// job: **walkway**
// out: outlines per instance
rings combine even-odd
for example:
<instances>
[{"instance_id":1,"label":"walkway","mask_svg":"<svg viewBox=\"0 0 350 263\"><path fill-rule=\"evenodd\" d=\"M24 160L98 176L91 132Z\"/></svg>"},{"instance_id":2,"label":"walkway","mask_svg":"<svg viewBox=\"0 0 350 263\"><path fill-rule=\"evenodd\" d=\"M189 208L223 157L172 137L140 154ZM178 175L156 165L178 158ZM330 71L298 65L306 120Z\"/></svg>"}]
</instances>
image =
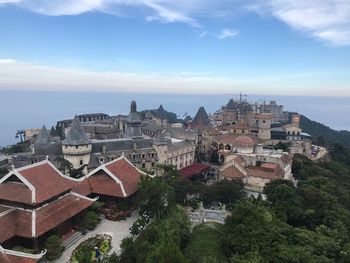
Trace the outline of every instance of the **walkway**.
<instances>
[{"instance_id":1,"label":"walkway","mask_svg":"<svg viewBox=\"0 0 350 263\"><path fill-rule=\"evenodd\" d=\"M116 252L119 253L120 251L120 247L122 240L130 235L130 231L129 229L132 225L138 218L138 213L134 212L131 217L126 220L118 221L110 221L103 218L100 224L96 228L95 230L89 232L81 239L80 239L78 243L65 250L61 257L54 262L59 263L68 262L75 248L84 241L99 234L106 234L112 236L112 249L110 253Z\"/></svg>"}]
</instances>

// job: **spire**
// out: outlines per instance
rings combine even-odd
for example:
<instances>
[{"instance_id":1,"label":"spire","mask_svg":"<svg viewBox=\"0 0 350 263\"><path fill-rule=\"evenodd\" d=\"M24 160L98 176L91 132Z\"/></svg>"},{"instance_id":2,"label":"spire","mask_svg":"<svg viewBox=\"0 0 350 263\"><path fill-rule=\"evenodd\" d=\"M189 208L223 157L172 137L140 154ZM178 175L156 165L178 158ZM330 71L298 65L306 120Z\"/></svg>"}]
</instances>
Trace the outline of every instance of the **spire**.
<instances>
[{"instance_id":1,"label":"spire","mask_svg":"<svg viewBox=\"0 0 350 263\"><path fill-rule=\"evenodd\" d=\"M75 145L75 146L79 145L83 145L90 144L91 142L88 138L82 126L78 116L74 116L76 117L74 118L69 131L66 136L65 140L61 143L64 145Z\"/></svg>"},{"instance_id":2,"label":"spire","mask_svg":"<svg viewBox=\"0 0 350 263\"><path fill-rule=\"evenodd\" d=\"M136 113L137 112L137 108L136 101L132 100L134 101L131 101L130 109L130 113Z\"/></svg>"},{"instance_id":3,"label":"spire","mask_svg":"<svg viewBox=\"0 0 350 263\"><path fill-rule=\"evenodd\" d=\"M201 106L198 111L193 120L193 124L197 125L198 126L204 126L209 124L209 118L207 113L204 107L202 106Z\"/></svg>"},{"instance_id":4,"label":"spire","mask_svg":"<svg viewBox=\"0 0 350 263\"><path fill-rule=\"evenodd\" d=\"M45 125L43 125L41 130L35 142L35 144L47 144L49 141L49 133Z\"/></svg>"}]
</instances>

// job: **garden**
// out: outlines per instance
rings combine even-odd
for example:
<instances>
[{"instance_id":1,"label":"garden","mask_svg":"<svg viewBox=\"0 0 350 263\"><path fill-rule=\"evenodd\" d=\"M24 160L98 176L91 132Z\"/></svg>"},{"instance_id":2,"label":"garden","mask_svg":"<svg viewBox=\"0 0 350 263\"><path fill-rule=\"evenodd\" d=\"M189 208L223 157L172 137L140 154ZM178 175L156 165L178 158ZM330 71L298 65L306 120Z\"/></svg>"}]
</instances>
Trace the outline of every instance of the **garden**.
<instances>
[{"instance_id":1,"label":"garden","mask_svg":"<svg viewBox=\"0 0 350 263\"><path fill-rule=\"evenodd\" d=\"M70 260L70 262L75 263L80 263L82 262L87 263L91 263L98 262L98 261L95 255L96 248L98 249L101 256L101 259L107 255L111 249L111 243L112 237L108 235L98 235L94 237L87 240L83 242L73 251L72 256Z\"/></svg>"}]
</instances>

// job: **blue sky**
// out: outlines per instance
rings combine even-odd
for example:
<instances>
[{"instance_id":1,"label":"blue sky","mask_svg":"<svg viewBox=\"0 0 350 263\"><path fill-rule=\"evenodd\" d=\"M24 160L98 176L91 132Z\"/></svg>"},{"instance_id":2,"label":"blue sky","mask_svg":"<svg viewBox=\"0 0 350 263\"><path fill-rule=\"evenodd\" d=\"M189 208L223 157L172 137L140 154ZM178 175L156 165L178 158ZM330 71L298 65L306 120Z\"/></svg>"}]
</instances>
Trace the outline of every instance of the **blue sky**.
<instances>
[{"instance_id":1,"label":"blue sky","mask_svg":"<svg viewBox=\"0 0 350 263\"><path fill-rule=\"evenodd\" d=\"M233 93L239 91L257 94L339 96L350 96L350 2L346 0L196 0L189 1L149 0L0 0L0 89L49 90L150 92L161 93Z\"/></svg>"}]
</instances>

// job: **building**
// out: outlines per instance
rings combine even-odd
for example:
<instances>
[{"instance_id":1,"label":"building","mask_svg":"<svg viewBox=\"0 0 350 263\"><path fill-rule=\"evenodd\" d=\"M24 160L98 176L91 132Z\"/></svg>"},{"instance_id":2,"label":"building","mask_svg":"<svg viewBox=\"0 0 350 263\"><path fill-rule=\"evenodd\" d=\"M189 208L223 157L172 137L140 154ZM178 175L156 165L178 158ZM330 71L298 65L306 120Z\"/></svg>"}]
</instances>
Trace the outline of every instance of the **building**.
<instances>
[{"instance_id":1,"label":"building","mask_svg":"<svg viewBox=\"0 0 350 263\"><path fill-rule=\"evenodd\" d=\"M149 176L138 169L123 155L117 159L101 165L82 178L74 179L63 174L51 163L47 160L17 169L13 169L4 177L0 181L0 242L1 248L6 248L5 256L12 255L10 249L18 245L38 250L49 235L56 234L61 237L75 229L84 214L85 210L89 207L99 198L108 203L117 204L122 200L129 200L134 197L137 191L141 176ZM35 259L39 257L36 255L26 255Z\"/></svg>"},{"instance_id":2,"label":"building","mask_svg":"<svg viewBox=\"0 0 350 263\"><path fill-rule=\"evenodd\" d=\"M0 244L4 247L12 247L18 244L36 249L40 247L43 240L50 234L55 233L62 235L71 230L75 223L79 221L82 214L95 200L79 194L71 190L81 181L66 176L59 172L54 165L47 160L17 169L13 169L0 180Z\"/></svg>"},{"instance_id":3,"label":"building","mask_svg":"<svg viewBox=\"0 0 350 263\"><path fill-rule=\"evenodd\" d=\"M238 135L226 134L217 137L215 140L215 147L218 147L219 161L221 165L219 169L219 180L235 180L239 179L242 180L246 188L251 189L257 192L261 192L266 184L272 180L279 179L293 180L291 171L292 163L292 154L283 152L282 150L276 150L265 148L256 137L247 135Z\"/></svg>"}]
</instances>

